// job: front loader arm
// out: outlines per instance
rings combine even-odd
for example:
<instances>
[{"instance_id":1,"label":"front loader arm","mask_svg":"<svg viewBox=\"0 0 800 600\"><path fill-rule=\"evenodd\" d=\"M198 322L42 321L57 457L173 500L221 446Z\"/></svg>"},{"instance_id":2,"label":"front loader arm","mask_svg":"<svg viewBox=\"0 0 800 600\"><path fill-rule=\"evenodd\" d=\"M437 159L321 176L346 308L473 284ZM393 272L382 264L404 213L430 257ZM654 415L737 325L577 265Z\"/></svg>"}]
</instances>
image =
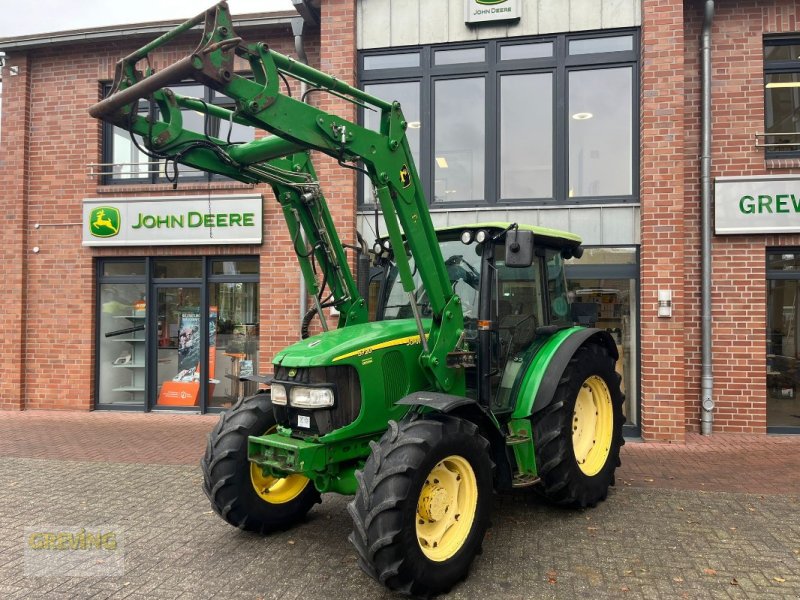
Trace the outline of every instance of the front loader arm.
<instances>
[{"instance_id":1,"label":"front loader arm","mask_svg":"<svg viewBox=\"0 0 800 600\"><path fill-rule=\"evenodd\" d=\"M317 150L344 162L361 161L366 168L381 207L404 290L410 295L423 345L420 361L435 388L449 392L457 382L456 371L447 367L447 354L455 348L463 330L463 315L458 297L453 292L405 133L407 126L398 102L388 103L272 50L264 43L245 44L234 33L225 1L118 62L112 95L90 108L90 114L139 134L150 151L190 166L248 182L270 182L283 209L297 251L297 230L302 227L322 264L341 275L338 294L352 298L353 319L362 319L363 299L359 297L327 206L308 176L314 173L309 160L296 158L307 150ZM326 112L280 92L281 74L298 79L313 87L380 111L380 131L376 132ZM188 108L265 130L273 135L247 143L234 145L183 129L179 109ZM203 21L205 26L201 42L193 54L157 73L136 71L137 62L181 32ZM235 100L236 108L233 112L180 97L165 87L189 78L195 80ZM413 258L434 315L427 339L416 308L415 287L406 248ZM139 98L152 98L160 107L158 122L152 123L135 112ZM252 80L233 72L235 55L250 62ZM307 281L309 268L303 264L303 252L297 252ZM316 195L316 201L309 205L309 194ZM294 172L298 178L288 177L287 172Z\"/></svg>"}]
</instances>

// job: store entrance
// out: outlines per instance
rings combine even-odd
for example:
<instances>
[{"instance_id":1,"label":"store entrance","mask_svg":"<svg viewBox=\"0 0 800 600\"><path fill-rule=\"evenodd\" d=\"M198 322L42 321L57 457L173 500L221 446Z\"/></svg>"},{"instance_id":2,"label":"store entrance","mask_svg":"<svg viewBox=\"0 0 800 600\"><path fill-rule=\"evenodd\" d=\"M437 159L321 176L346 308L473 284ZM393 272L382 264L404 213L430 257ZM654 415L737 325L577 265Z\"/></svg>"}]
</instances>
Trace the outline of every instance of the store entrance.
<instances>
[{"instance_id":1,"label":"store entrance","mask_svg":"<svg viewBox=\"0 0 800 600\"><path fill-rule=\"evenodd\" d=\"M768 252L767 256L767 371L766 375L767 393L767 431L773 433L800 433L800 326L800 253L795 249Z\"/></svg>"},{"instance_id":2,"label":"store entrance","mask_svg":"<svg viewBox=\"0 0 800 600\"><path fill-rule=\"evenodd\" d=\"M151 388L151 408L200 408L200 382L205 360L203 340L205 328L201 322L201 285L164 285L156 284L154 288L155 308L155 317L151 323L150 337L155 340L156 368L154 373L155 381Z\"/></svg>"}]
</instances>

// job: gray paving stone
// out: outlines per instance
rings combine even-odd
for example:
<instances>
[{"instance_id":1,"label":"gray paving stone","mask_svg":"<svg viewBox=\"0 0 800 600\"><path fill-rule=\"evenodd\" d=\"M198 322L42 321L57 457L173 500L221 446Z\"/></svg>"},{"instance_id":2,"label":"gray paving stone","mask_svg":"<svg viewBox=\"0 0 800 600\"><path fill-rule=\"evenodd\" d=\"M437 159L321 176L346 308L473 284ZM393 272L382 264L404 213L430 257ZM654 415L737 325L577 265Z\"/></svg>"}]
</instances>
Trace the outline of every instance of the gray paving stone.
<instances>
[{"instance_id":1,"label":"gray paving stone","mask_svg":"<svg viewBox=\"0 0 800 600\"><path fill-rule=\"evenodd\" d=\"M299 527L264 538L231 528L212 513L202 492L197 466L106 463L0 457L0 598L196 598L310 600L318 599L395 598L360 572L346 538L350 528L344 497L328 494ZM494 498L493 524L469 578L445 597L457 599L488 598L520 599L535 598L800 598L800 498L793 496L653 489L624 487L613 489L607 502L590 511L567 511L550 508L529 495L519 493ZM28 577L24 572L24 528L50 525L88 527L102 523L116 527L124 541L125 573L118 577Z\"/></svg>"}]
</instances>

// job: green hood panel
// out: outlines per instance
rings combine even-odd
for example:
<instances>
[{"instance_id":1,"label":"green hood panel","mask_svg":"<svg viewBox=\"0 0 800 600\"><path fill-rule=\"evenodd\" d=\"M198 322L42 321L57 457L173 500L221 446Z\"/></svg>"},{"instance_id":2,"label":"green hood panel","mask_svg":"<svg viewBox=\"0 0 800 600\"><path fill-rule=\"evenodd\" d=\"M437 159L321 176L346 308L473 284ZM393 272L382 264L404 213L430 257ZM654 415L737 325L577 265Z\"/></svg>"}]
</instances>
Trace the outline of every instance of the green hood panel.
<instances>
[{"instance_id":1,"label":"green hood panel","mask_svg":"<svg viewBox=\"0 0 800 600\"><path fill-rule=\"evenodd\" d=\"M351 325L344 328L329 331L310 337L280 351L273 359L273 364L289 367L329 366L343 363L349 359L368 355L377 350L394 346L417 346L421 349L418 331L414 319L400 319ZM426 330L431 325L427 321Z\"/></svg>"}]
</instances>

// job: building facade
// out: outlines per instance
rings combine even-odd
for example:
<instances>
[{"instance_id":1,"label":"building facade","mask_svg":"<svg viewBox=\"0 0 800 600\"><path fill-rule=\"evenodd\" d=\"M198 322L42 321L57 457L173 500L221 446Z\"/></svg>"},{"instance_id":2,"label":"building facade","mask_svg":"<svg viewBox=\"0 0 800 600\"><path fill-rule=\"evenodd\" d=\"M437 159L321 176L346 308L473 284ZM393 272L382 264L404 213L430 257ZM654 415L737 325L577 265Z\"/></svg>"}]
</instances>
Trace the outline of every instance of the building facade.
<instances>
[{"instance_id":1,"label":"building facade","mask_svg":"<svg viewBox=\"0 0 800 600\"><path fill-rule=\"evenodd\" d=\"M660 0L324 0L301 5L306 20L302 40L310 64L381 97L400 100L410 125L407 132L437 226L490 221L516 221L572 231L583 237L587 253L568 267L569 286L583 322L609 330L619 346L629 432L650 440L680 441L701 426L701 182L702 80L700 41L705 25L710 41L712 224L710 265L713 432L800 431L800 390L796 387L798 286L800 279L800 204L790 189L800 173L800 82L800 11L787 0L724 2ZM249 389L238 377L250 371L270 372L273 353L297 339L300 319L300 278L279 208L267 186L250 186L182 169L175 190L160 164L151 164L125 131L98 124L85 111L107 91L115 61L167 28L157 26L2 40L0 50L5 51L0 175L7 222L2 232L9 330L0 340L0 408L156 409L221 410ZM342 238L351 243L357 231L369 242L375 237L374 200L368 185L330 159L319 158L317 170ZM298 14L279 13L240 20L236 31L247 40L262 39L281 52L295 56ZM375 117L333 95L309 94L309 102L374 127ZM157 70L189 52L196 41L189 37L150 59ZM240 142L253 135L230 124L198 120L196 126ZM235 227L190 227L191 215L237 215ZM141 224L126 242L111 234L116 209ZM227 99L196 88L184 92L224 106ZM183 225L158 212L167 203L186 217ZM139 111L155 110L142 101Z\"/></svg>"}]
</instances>

